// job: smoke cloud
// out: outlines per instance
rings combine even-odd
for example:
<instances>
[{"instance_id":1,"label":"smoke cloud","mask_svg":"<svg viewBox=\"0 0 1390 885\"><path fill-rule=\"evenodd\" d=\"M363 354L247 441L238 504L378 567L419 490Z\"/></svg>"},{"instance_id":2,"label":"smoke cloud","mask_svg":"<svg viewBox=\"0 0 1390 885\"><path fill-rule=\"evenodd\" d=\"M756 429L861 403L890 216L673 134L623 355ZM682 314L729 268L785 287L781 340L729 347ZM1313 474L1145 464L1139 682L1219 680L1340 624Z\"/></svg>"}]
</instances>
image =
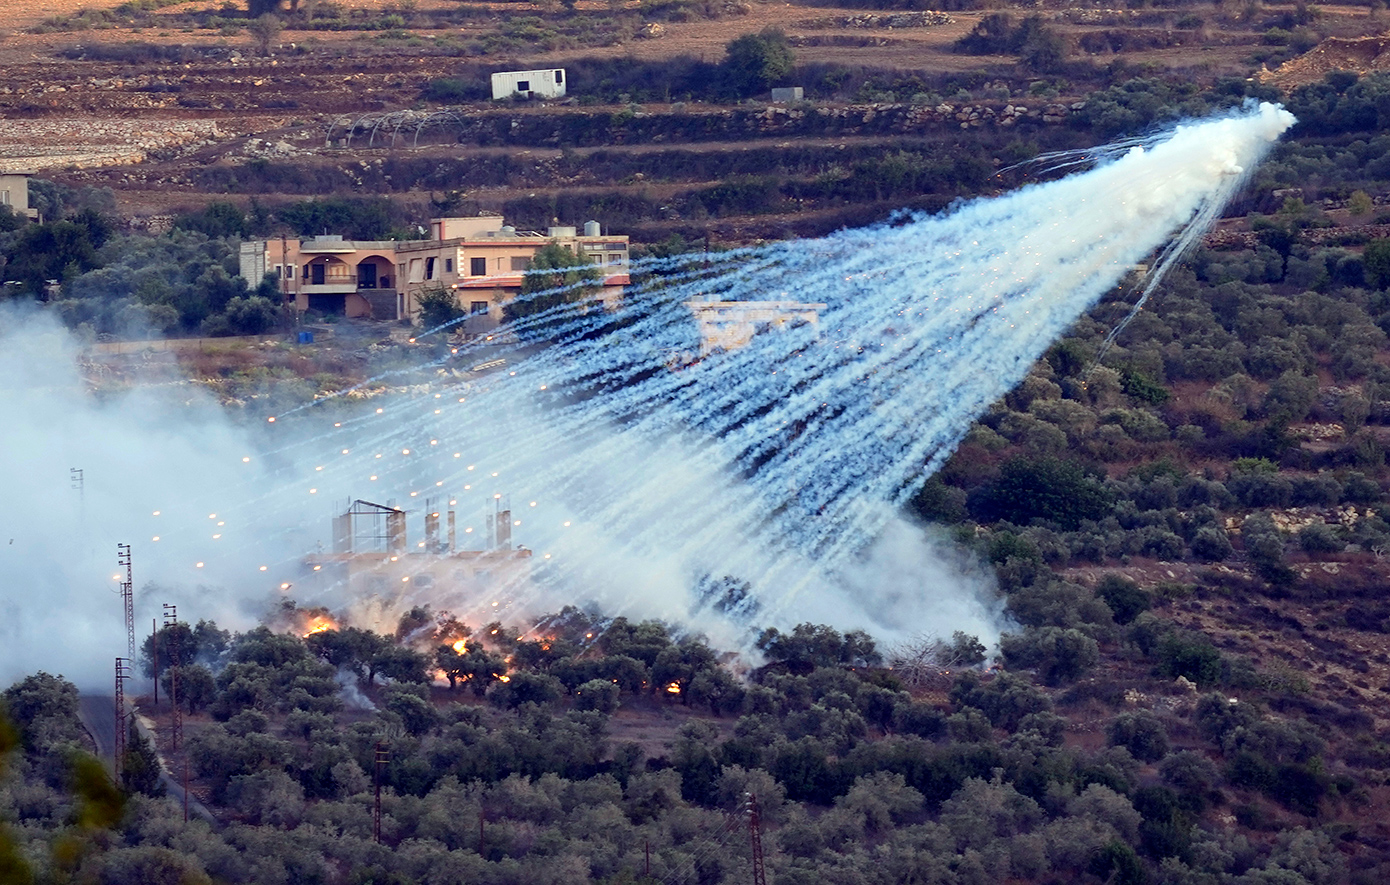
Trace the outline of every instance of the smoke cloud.
<instances>
[{"instance_id":1,"label":"smoke cloud","mask_svg":"<svg viewBox=\"0 0 1390 885\"><path fill-rule=\"evenodd\" d=\"M0 407L10 419L0 430L11 507L1 518L7 587L0 602L0 678L42 668L104 683L124 643L113 565L116 541L135 544L137 584L157 580L185 616L243 623L287 582L299 601L352 612L355 622L389 623L405 606L427 602L473 623L592 603L608 615L663 618L727 647L749 647L753 628L813 621L867 631L886 642L962 629L993 643L1001 626L990 577L939 540L896 517L901 505L958 445L974 417L1020 380L1044 349L1132 267L1159 252L1155 281L1210 222L1293 117L1264 104L1135 144L1097 151L1097 168L937 216L713 255L709 263L650 262L656 282L632 291L617 315L558 311L529 321L558 329L559 344L545 349L491 344L422 368L407 391L330 420L305 407L253 429L235 426L183 387L94 398L82 385L73 345L45 318L12 316L0 338ZM412 546L420 537L425 508L457 510L461 545L484 547L484 515L509 500L515 540L535 551L531 576L483 595L476 586L410 588L358 600L301 572L300 556L328 543L330 516L351 498L397 502L410 512ZM700 341L687 302L769 300L820 304L819 321L758 335L745 347L696 359ZM69 488L68 467L85 469L85 496ZM137 623L147 629L155 600L142 600Z\"/></svg>"}]
</instances>

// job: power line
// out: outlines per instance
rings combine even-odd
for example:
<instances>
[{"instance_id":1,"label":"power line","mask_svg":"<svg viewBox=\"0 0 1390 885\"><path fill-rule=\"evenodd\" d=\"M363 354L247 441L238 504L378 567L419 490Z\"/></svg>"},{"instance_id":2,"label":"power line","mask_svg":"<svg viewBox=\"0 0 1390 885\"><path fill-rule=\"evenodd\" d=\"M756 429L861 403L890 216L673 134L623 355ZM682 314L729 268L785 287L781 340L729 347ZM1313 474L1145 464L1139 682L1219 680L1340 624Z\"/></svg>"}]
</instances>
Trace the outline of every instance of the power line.
<instances>
[{"instance_id":1,"label":"power line","mask_svg":"<svg viewBox=\"0 0 1390 885\"><path fill-rule=\"evenodd\" d=\"M168 638L170 665L169 671L170 679L169 693L171 706L171 723L172 749L176 751L181 743L182 731L182 718L178 700L179 667L181 662L177 628L178 624L177 605L165 603L163 607L164 611L164 624Z\"/></svg>"},{"instance_id":2,"label":"power line","mask_svg":"<svg viewBox=\"0 0 1390 885\"><path fill-rule=\"evenodd\" d=\"M126 739L127 735L124 690L124 681L131 677L129 660L118 656L115 660L115 687L114 710L115 734L113 744L113 770L119 782L126 752Z\"/></svg>"},{"instance_id":3,"label":"power line","mask_svg":"<svg viewBox=\"0 0 1390 885\"><path fill-rule=\"evenodd\" d=\"M373 818L373 838L378 845L381 841L381 791L382 771L389 758L389 752L384 741L377 741L374 750L374 795ZM481 840L481 818L480 820L480 844Z\"/></svg>"},{"instance_id":4,"label":"power line","mask_svg":"<svg viewBox=\"0 0 1390 885\"><path fill-rule=\"evenodd\" d=\"M760 811L756 796L750 792L747 794L747 807L750 836L750 844L752 859L752 885L766 885L762 851Z\"/></svg>"}]
</instances>

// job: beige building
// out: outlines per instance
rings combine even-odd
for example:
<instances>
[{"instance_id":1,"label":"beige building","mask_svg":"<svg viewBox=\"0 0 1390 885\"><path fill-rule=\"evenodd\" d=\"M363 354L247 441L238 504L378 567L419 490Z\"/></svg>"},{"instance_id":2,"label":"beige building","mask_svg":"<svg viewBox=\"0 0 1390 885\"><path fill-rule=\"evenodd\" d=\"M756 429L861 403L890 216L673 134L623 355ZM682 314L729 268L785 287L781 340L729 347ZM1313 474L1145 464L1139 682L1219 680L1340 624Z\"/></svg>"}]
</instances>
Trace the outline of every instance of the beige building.
<instances>
[{"instance_id":1,"label":"beige building","mask_svg":"<svg viewBox=\"0 0 1390 885\"><path fill-rule=\"evenodd\" d=\"M33 173L27 172L0 172L0 206L6 206L16 214L24 216L32 220L38 220L38 212L30 207L28 195L28 181Z\"/></svg>"},{"instance_id":2,"label":"beige building","mask_svg":"<svg viewBox=\"0 0 1390 885\"><path fill-rule=\"evenodd\" d=\"M411 591L467 594L520 591L530 580L531 550L513 546L511 540L511 511L500 507L488 516L483 549L459 549L455 511L434 509L433 503L426 502L423 539L411 544L406 532L407 512L390 504L382 505L358 499L333 520L333 552L312 554L304 559L305 574L295 583L316 591L347 591L357 598Z\"/></svg>"},{"instance_id":3,"label":"beige building","mask_svg":"<svg viewBox=\"0 0 1390 885\"><path fill-rule=\"evenodd\" d=\"M795 325L806 324L818 326L820 311L826 308L826 303L802 303L790 301L692 301L685 304L693 312L699 330L702 357L718 351L738 349L750 343L754 335Z\"/></svg>"},{"instance_id":4,"label":"beige building","mask_svg":"<svg viewBox=\"0 0 1390 885\"><path fill-rule=\"evenodd\" d=\"M418 297L428 290L452 291L459 306L469 314L464 331L482 333L501 323L503 306L519 294L526 267L537 251L553 242L586 257L603 270L604 301L614 303L630 280L627 236L603 236L598 222L588 222L582 235L573 227L552 227L545 233L516 230L498 217L432 219L429 239L406 241L350 241L336 235L303 240L286 238L248 241L241 245L240 272L250 285L257 285L267 273L279 280L282 293L301 312L313 309L323 313L384 320L417 319L419 312Z\"/></svg>"}]
</instances>

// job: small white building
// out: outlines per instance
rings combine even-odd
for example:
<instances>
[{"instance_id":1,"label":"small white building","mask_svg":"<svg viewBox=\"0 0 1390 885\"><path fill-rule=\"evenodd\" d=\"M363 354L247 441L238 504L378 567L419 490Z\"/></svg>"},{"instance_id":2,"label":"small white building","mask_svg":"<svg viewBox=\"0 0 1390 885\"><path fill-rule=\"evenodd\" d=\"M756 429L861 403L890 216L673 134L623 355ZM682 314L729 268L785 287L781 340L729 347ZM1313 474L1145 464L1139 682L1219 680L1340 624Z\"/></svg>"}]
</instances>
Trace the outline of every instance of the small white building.
<instances>
[{"instance_id":1,"label":"small white building","mask_svg":"<svg viewBox=\"0 0 1390 885\"><path fill-rule=\"evenodd\" d=\"M691 301L684 304L692 311L698 326L701 344L700 357L706 357L715 352L738 349L747 346L756 334L802 325L818 326L820 312L828 306L824 303L804 303L788 301Z\"/></svg>"},{"instance_id":2,"label":"small white building","mask_svg":"<svg viewBox=\"0 0 1390 885\"><path fill-rule=\"evenodd\" d=\"M558 98L566 95L566 74L563 68L538 70L501 72L491 74L492 98L498 100L518 96L528 98Z\"/></svg>"},{"instance_id":3,"label":"small white building","mask_svg":"<svg viewBox=\"0 0 1390 885\"><path fill-rule=\"evenodd\" d=\"M7 207L16 214L24 216L32 220L38 220L38 211L29 206L28 195L28 182L33 173L26 171L16 171L6 172L0 171L0 204Z\"/></svg>"}]
</instances>

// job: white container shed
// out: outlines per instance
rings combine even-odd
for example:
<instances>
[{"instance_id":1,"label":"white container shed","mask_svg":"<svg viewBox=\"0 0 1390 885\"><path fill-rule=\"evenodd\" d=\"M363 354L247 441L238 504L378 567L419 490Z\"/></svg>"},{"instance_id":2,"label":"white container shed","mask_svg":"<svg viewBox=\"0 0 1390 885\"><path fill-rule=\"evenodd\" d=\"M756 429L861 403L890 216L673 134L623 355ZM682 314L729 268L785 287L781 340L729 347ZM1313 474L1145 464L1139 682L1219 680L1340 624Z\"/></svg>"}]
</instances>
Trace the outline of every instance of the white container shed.
<instances>
[{"instance_id":1,"label":"white container shed","mask_svg":"<svg viewBox=\"0 0 1390 885\"><path fill-rule=\"evenodd\" d=\"M566 76L564 68L539 70L500 72L491 74L492 96L494 100L504 99L514 96L546 98L556 98L566 96Z\"/></svg>"}]
</instances>

